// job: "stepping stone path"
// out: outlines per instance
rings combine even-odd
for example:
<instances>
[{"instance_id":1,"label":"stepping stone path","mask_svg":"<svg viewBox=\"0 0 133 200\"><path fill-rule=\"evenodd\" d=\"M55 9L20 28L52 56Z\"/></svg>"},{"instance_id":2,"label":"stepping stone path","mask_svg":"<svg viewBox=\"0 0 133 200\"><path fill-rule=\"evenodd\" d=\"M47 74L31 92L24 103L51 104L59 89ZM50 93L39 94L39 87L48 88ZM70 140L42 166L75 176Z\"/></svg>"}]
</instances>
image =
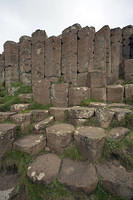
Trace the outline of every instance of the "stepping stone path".
<instances>
[{"instance_id":1,"label":"stepping stone path","mask_svg":"<svg viewBox=\"0 0 133 200\"><path fill-rule=\"evenodd\" d=\"M26 135L28 136L24 136L14 142L13 146L14 150L18 151L25 152L31 155L36 155L45 148L46 144L46 137L43 136L45 135Z\"/></svg>"},{"instance_id":2,"label":"stepping stone path","mask_svg":"<svg viewBox=\"0 0 133 200\"><path fill-rule=\"evenodd\" d=\"M133 172L127 172L124 167L123 167L120 165L115 165L110 162L106 162L102 164L98 164L96 168L97 168L97 170L98 176L99 176L104 188L109 192L115 195L117 195L127 200L132 200L133 196Z\"/></svg>"},{"instance_id":3,"label":"stepping stone path","mask_svg":"<svg viewBox=\"0 0 133 200\"><path fill-rule=\"evenodd\" d=\"M53 121L54 123L54 118L55 117L51 116L47 118L42 121L41 121L34 125L34 133L39 134L45 134L46 132L46 127L52 123Z\"/></svg>"},{"instance_id":4,"label":"stepping stone path","mask_svg":"<svg viewBox=\"0 0 133 200\"><path fill-rule=\"evenodd\" d=\"M85 192L89 194L96 190L96 186L97 188L98 179L96 173L96 171L93 165L86 162L75 161L68 159L64 159L62 163L61 169L58 177L58 181L62 184L66 186L67 186L73 190L79 190L79 189L84 191Z\"/></svg>"},{"instance_id":5,"label":"stepping stone path","mask_svg":"<svg viewBox=\"0 0 133 200\"><path fill-rule=\"evenodd\" d=\"M11 150L13 142L14 142L16 134L16 125L12 124L0 124L0 161L1 159L4 155L7 152Z\"/></svg>"},{"instance_id":6,"label":"stepping stone path","mask_svg":"<svg viewBox=\"0 0 133 200\"><path fill-rule=\"evenodd\" d=\"M54 181L58 174L60 168L61 160L57 155L53 154L45 154L36 158L36 160L28 167L27 174L30 179L35 182L40 182L44 184L50 184Z\"/></svg>"},{"instance_id":7,"label":"stepping stone path","mask_svg":"<svg viewBox=\"0 0 133 200\"><path fill-rule=\"evenodd\" d=\"M67 147L70 143L72 140L72 136L74 132L75 129L73 125L68 124L64 123L59 123L61 124L56 124L52 126L48 126L50 127L46 128L47 142L47 146L52 150L53 150L58 153L63 153L65 149L65 147Z\"/></svg>"},{"instance_id":8,"label":"stepping stone path","mask_svg":"<svg viewBox=\"0 0 133 200\"><path fill-rule=\"evenodd\" d=\"M23 111L29 108L30 104L15 104L11 106L10 110L13 111L20 112L18 111Z\"/></svg>"},{"instance_id":9,"label":"stepping stone path","mask_svg":"<svg viewBox=\"0 0 133 200\"><path fill-rule=\"evenodd\" d=\"M104 146L105 140L106 135L104 129L97 127L82 126L82 127L77 128L74 134L75 143L76 143L79 150L83 156L91 162L93 162L99 160L102 154Z\"/></svg>"},{"instance_id":10,"label":"stepping stone path","mask_svg":"<svg viewBox=\"0 0 133 200\"><path fill-rule=\"evenodd\" d=\"M118 128L114 128L109 131L108 137L112 139L119 140L123 139L129 131L129 129L122 127L116 127Z\"/></svg>"}]
</instances>

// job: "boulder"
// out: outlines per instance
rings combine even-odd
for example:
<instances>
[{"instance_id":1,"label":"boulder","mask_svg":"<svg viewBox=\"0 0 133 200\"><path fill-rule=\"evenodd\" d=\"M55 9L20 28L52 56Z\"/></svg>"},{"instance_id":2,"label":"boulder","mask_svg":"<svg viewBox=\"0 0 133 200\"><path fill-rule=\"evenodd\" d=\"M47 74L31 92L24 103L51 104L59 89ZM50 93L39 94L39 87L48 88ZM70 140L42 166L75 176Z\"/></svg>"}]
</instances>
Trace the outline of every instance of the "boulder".
<instances>
[{"instance_id":1,"label":"boulder","mask_svg":"<svg viewBox=\"0 0 133 200\"><path fill-rule=\"evenodd\" d=\"M110 124L113 118L114 114L114 112L109 110L106 108L97 108L95 114L96 112L96 117L97 119L100 123L101 127L105 128L109 127Z\"/></svg>"},{"instance_id":2,"label":"boulder","mask_svg":"<svg viewBox=\"0 0 133 200\"><path fill-rule=\"evenodd\" d=\"M82 126L82 127L77 128L74 134L74 139L77 146L79 150L85 159L87 159L91 162L94 162L100 159L103 152L103 151L105 140L106 135L104 129L97 127Z\"/></svg>"},{"instance_id":3,"label":"boulder","mask_svg":"<svg viewBox=\"0 0 133 200\"><path fill-rule=\"evenodd\" d=\"M16 133L16 125L14 124L0 124L0 161L1 159L4 155L4 154L12 149L12 145L15 139Z\"/></svg>"},{"instance_id":4,"label":"boulder","mask_svg":"<svg viewBox=\"0 0 133 200\"><path fill-rule=\"evenodd\" d=\"M115 140L120 140L124 138L129 131L129 129L122 127L116 127L118 128L114 128L109 131L108 137Z\"/></svg>"},{"instance_id":5,"label":"boulder","mask_svg":"<svg viewBox=\"0 0 133 200\"><path fill-rule=\"evenodd\" d=\"M44 149L46 145L46 137L45 137L42 135L27 135L25 136L24 136L15 141L13 145L13 148L17 151L25 152L31 155L37 155L40 151Z\"/></svg>"},{"instance_id":6,"label":"boulder","mask_svg":"<svg viewBox=\"0 0 133 200\"><path fill-rule=\"evenodd\" d=\"M33 110L31 111L32 115L32 121L35 122L39 122L43 120L48 116L49 112L48 110Z\"/></svg>"},{"instance_id":7,"label":"boulder","mask_svg":"<svg viewBox=\"0 0 133 200\"><path fill-rule=\"evenodd\" d=\"M10 111L11 111L14 112L12 111L16 112L23 111L29 108L30 106L30 104L13 104L15 105L11 105Z\"/></svg>"},{"instance_id":8,"label":"boulder","mask_svg":"<svg viewBox=\"0 0 133 200\"><path fill-rule=\"evenodd\" d=\"M34 125L34 131L33 129L34 133L39 134L45 134L46 130L46 127L51 124L54 120L54 118L55 117L51 116L47 118L42 121L41 121Z\"/></svg>"},{"instance_id":9,"label":"boulder","mask_svg":"<svg viewBox=\"0 0 133 200\"><path fill-rule=\"evenodd\" d=\"M44 184L50 184L54 181L58 174L60 168L61 160L57 155L48 153L40 156L35 159L32 164L28 167L27 174L30 179L34 182L40 182Z\"/></svg>"},{"instance_id":10,"label":"boulder","mask_svg":"<svg viewBox=\"0 0 133 200\"><path fill-rule=\"evenodd\" d=\"M64 185L68 187L73 190L81 190L89 194L95 191L96 187L97 187L98 179L96 173L96 171L93 165L88 163L88 162L75 161L68 159L63 159L63 160L60 172L58 178L59 182Z\"/></svg>"},{"instance_id":11,"label":"boulder","mask_svg":"<svg viewBox=\"0 0 133 200\"><path fill-rule=\"evenodd\" d=\"M72 140L72 136L74 132L74 127L72 125L63 123L59 123L61 124L56 124L52 126L48 126L50 127L46 128L47 140L47 146L52 150L53 150L58 153L63 153L65 149L65 147L67 147L70 143Z\"/></svg>"},{"instance_id":12,"label":"boulder","mask_svg":"<svg viewBox=\"0 0 133 200\"><path fill-rule=\"evenodd\" d=\"M120 197L125 199L127 200L131 200L133 196L133 172L127 172L124 167L120 165L118 166L115 165L110 162L104 162L106 163L99 164L96 166L97 170L97 173L105 189L106 190L114 195L120 196Z\"/></svg>"}]
</instances>

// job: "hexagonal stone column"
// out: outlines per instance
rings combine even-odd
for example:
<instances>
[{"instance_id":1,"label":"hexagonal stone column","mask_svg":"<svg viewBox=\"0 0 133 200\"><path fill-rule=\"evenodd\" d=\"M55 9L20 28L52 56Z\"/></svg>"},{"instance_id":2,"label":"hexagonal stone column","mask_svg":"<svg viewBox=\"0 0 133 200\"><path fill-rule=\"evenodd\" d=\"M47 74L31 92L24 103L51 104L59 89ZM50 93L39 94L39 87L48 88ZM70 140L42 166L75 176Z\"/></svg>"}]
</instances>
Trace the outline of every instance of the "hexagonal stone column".
<instances>
[{"instance_id":1,"label":"hexagonal stone column","mask_svg":"<svg viewBox=\"0 0 133 200\"><path fill-rule=\"evenodd\" d=\"M53 154L43 154L45 155L38 156L28 168L27 170L27 174L30 179L34 182L45 184L50 184L54 181L58 174L60 168L61 160L57 155Z\"/></svg>"},{"instance_id":2,"label":"hexagonal stone column","mask_svg":"<svg viewBox=\"0 0 133 200\"><path fill-rule=\"evenodd\" d=\"M0 84L1 86L4 82L4 73L5 75L4 66L4 54L0 54Z\"/></svg>"},{"instance_id":3,"label":"hexagonal stone column","mask_svg":"<svg viewBox=\"0 0 133 200\"><path fill-rule=\"evenodd\" d=\"M126 59L124 62L124 77L126 81L132 81L133 79L133 59Z\"/></svg>"},{"instance_id":4,"label":"hexagonal stone column","mask_svg":"<svg viewBox=\"0 0 133 200\"><path fill-rule=\"evenodd\" d=\"M106 88L91 88L91 96L90 94L92 100L93 99L94 99L98 101L106 102Z\"/></svg>"},{"instance_id":5,"label":"hexagonal stone column","mask_svg":"<svg viewBox=\"0 0 133 200\"><path fill-rule=\"evenodd\" d=\"M0 161L1 163L1 158L3 157L5 153L11 150L13 142L14 142L16 134L16 125L14 124L0 124Z\"/></svg>"},{"instance_id":6,"label":"hexagonal stone column","mask_svg":"<svg viewBox=\"0 0 133 200\"><path fill-rule=\"evenodd\" d=\"M74 126L70 125L71 124L59 123L61 124L56 124L52 126L48 126L50 127L46 128L47 142L48 147L52 150L53 150L58 153L63 153L65 149L70 143L72 140L72 136L74 132Z\"/></svg>"},{"instance_id":7,"label":"hexagonal stone column","mask_svg":"<svg viewBox=\"0 0 133 200\"><path fill-rule=\"evenodd\" d=\"M102 155L104 146L105 139L106 135L104 129L97 127L93 127L83 126L78 128L77 128L74 134L74 136L75 142L79 150L84 157L85 158L89 160L90 162L94 162L100 159Z\"/></svg>"},{"instance_id":8,"label":"hexagonal stone column","mask_svg":"<svg viewBox=\"0 0 133 200\"><path fill-rule=\"evenodd\" d=\"M61 184L63 184L73 190L81 190L89 194L96 190L96 186L97 188L98 179L96 173L96 171L93 165L88 163L88 162L75 161L68 159L64 159L62 163L61 169L59 174L58 179Z\"/></svg>"},{"instance_id":9,"label":"hexagonal stone column","mask_svg":"<svg viewBox=\"0 0 133 200\"><path fill-rule=\"evenodd\" d=\"M124 95L124 90L123 86L119 85L111 85L107 87L107 102L110 103L121 103L123 101Z\"/></svg>"},{"instance_id":10,"label":"hexagonal stone column","mask_svg":"<svg viewBox=\"0 0 133 200\"><path fill-rule=\"evenodd\" d=\"M88 87L93 88L102 88L106 87L106 73L101 71L92 71L94 72L89 72L88 75Z\"/></svg>"},{"instance_id":11,"label":"hexagonal stone column","mask_svg":"<svg viewBox=\"0 0 133 200\"><path fill-rule=\"evenodd\" d=\"M13 149L17 151L25 152L31 155L36 155L45 148L46 144L46 137L43 135L27 135L25 136L24 136L15 141L13 145Z\"/></svg>"},{"instance_id":12,"label":"hexagonal stone column","mask_svg":"<svg viewBox=\"0 0 133 200\"><path fill-rule=\"evenodd\" d=\"M125 85L125 97L128 104L128 101L133 101L133 84L129 84Z\"/></svg>"}]
</instances>

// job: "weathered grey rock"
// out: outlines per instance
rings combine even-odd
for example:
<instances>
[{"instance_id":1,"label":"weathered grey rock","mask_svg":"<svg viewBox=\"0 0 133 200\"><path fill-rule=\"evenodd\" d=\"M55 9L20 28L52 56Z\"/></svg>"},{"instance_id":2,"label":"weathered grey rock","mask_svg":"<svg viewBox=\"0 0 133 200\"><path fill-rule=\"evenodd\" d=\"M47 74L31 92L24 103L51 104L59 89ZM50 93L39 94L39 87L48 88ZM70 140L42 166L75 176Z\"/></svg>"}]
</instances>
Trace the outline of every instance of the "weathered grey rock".
<instances>
[{"instance_id":1,"label":"weathered grey rock","mask_svg":"<svg viewBox=\"0 0 133 200\"><path fill-rule=\"evenodd\" d=\"M63 159L63 161L60 172L58 178L59 182L64 185L67 186L73 190L81 190L89 194L95 191L95 190L97 186L98 180L95 169L92 164L90 164L87 162L75 161L68 159Z\"/></svg>"},{"instance_id":2,"label":"weathered grey rock","mask_svg":"<svg viewBox=\"0 0 133 200\"><path fill-rule=\"evenodd\" d=\"M133 84L128 84L126 85L125 86L125 97L128 104L128 101L132 101L133 99Z\"/></svg>"},{"instance_id":3,"label":"weathered grey rock","mask_svg":"<svg viewBox=\"0 0 133 200\"><path fill-rule=\"evenodd\" d=\"M54 116L54 119L57 121L63 121L67 119L68 117L68 113L71 108L65 108L55 107L51 107L49 111L52 116Z\"/></svg>"},{"instance_id":4,"label":"weathered grey rock","mask_svg":"<svg viewBox=\"0 0 133 200\"><path fill-rule=\"evenodd\" d=\"M104 129L97 127L93 127L83 126L78 128L77 128L74 134L74 136L75 142L79 150L83 156L91 162L92 162L96 161L100 159L103 151L105 139L106 135Z\"/></svg>"},{"instance_id":5,"label":"weathered grey rock","mask_svg":"<svg viewBox=\"0 0 133 200\"><path fill-rule=\"evenodd\" d=\"M106 105L110 108L124 108L129 107L131 106L123 103L110 103L112 104L108 104Z\"/></svg>"},{"instance_id":6,"label":"weathered grey rock","mask_svg":"<svg viewBox=\"0 0 133 200\"><path fill-rule=\"evenodd\" d=\"M124 138L129 131L129 129L122 127L116 127L118 128L114 128L109 131L108 137L115 140L120 140Z\"/></svg>"},{"instance_id":7,"label":"weathered grey rock","mask_svg":"<svg viewBox=\"0 0 133 200\"><path fill-rule=\"evenodd\" d=\"M74 26L69 27L63 31L62 36L62 71L64 82L71 83L72 85L76 85L77 83L77 60L78 62L77 52L78 48L77 41L78 32L81 28L82 27L78 24L72 25Z\"/></svg>"},{"instance_id":8,"label":"weathered grey rock","mask_svg":"<svg viewBox=\"0 0 133 200\"><path fill-rule=\"evenodd\" d=\"M4 69L4 53L2 54L0 54L0 84L1 86L4 82L4 72L5 74Z\"/></svg>"},{"instance_id":9,"label":"weathered grey rock","mask_svg":"<svg viewBox=\"0 0 133 200\"><path fill-rule=\"evenodd\" d=\"M133 59L126 59L124 63L124 77L126 81L132 81L133 79Z\"/></svg>"},{"instance_id":10,"label":"weathered grey rock","mask_svg":"<svg viewBox=\"0 0 133 200\"><path fill-rule=\"evenodd\" d=\"M16 112L0 112L0 122L2 122L6 120L9 120L11 116L12 116L16 114Z\"/></svg>"},{"instance_id":11,"label":"weathered grey rock","mask_svg":"<svg viewBox=\"0 0 133 200\"><path fill-rule=\"evenodd\" d=\"M91 70L92 68L93 70L93 60L94 54L93 56L94 47L94 43L95 29L92 27L85 27L81 29L78 32L78 72L87 72Z\"/></svg>"},{"instance_id":12,"label":"weathered grey rock","mask_svg":"<svg viewBox=\"0 0 133 200\"><path fill-rule=\"evenodd\" d=\"M67 107L68 105L68 87L69 87L67 83L62 83L60 84L54 84L52 85L51 94L51 101L53 105L53 106L58 107Z\"/></svg>"},{"instance_id":13,"label":"weathered grey rock","mask_svg":"<svg viewBox=\"0 0 133 200\"><path fill-rule=\"evenodd\" d=\"M90 89L87 87L72 87L70 88L69 89L69 106L73 106L80 105L81 101L85 99L89 99L90 97Z\"/></svg>"},{"instance_id":14,"label":"weathered grey rock","mask_svg":"<svg viewBox=\"0 0 133 200\"><path fill-rule=\"evenodd\" d=\"M43 120L48 116L49 112L48 110L33 110L31 111L32 115L32 121L35 122L39 122Z\"/></svg>"},{"instance_id":15,"label":"weathered grey rock","mask_svg":"<svg viewBox=\"0 0 133 200\"><path fill-rule=\"evenodd\" d=\"M43 135L27 135L25 136L24 136L15 141L13 145L13 149L17 151L25 152L31 155L36 155L45 148L46 144L46 137Z\"/></svg>"},{"instance_id":16,"label":"weathered grey rock","mask_svg":"<svg viewBox=\"0 0 133 200\"><path fill-rule=\"evenodd\" d=\"M15 174L12 175L12 174L8 175L1 175L0 178L0 184L1 182L0 187L0 200L9 200L13 195L13 190L15 190L16 186L17 186L19 181L18 180L18 176Z\"/></svg>"},{"instance_id":17,"label":"weathered grey rock","mask_svg":"<svg viewBox=\"0 0 133 200\"><path fill-rule=\"evenodd\" d=\"M88 120L89 119L79 119L71 118L69 121L75 126L81 126L85 124Z\"/></svg>"},{"instance_id":18,"label":"weathered grey rock","mask_svg":"<svg viewBox=\"0 0 133 200\"><path fill-rule=\"evenodd\" d=\"M88 87L88 72L84 72L86 73L78 73L77 78L77 86L80 87Z\"/></svg>"},{"instance_id":19,"label":"weathered grey rock","mask_svg":"<svg viewBox=\"0 0 133 200\"><path fill-rule=\"evenodd\" d=\"M107 107L107 104L106 103L96 102L90 102L88 106L90 107L101 108Z\"/></svg>"},{"instance_id":20,"label":"weathered grey rock","mask_svg":"<svg viewBox=\"0 0 133 200\"><path fill-rule=\"evenodd\" d=\"M113 118L114 114L114 112L109 110L106 108L97 108L95 114L96 112L96 117L97 119L100 123L101 127L105 128L109 127L110 124Z\"/></svg>"},{"instance_id":21,"label":"weathered grey rock","mask_svg":"<svg viewBox=\"0 0 133 200\"><path fill-rule=\"evenodd\" d=\"M106 73L101 71L91 71L93 72L89 72L88 75L88 87L93 88L102 88L106 87Z\"/></svg>"},{"instance_id":22,"label":"weathered grey rock","mask_svg":"<svg viewBox=\"0 0 133 200\"><path fill-rule=\"evenodd\" d=\"M94 99L100 101L106 102L106 88L91 88L91 99Z\"/></svg>"},{"instance_id":23,"label":"weathered grey rock","mask_svg":"<svg viewBox=\"0 0 133 200\"><path fill-rule=\"evenodd\" d=\"M42 121L41 121L34 125L34 133L39 134L45 134L46 130L46 127L51 124L54 120L54 118L55 117L52 116L48 117Z\"/></svg>"},{"instance_id":24,"label":"weathered grey rock","mask_svg":"<svg viewBox=\"0 0 133 200\"><path fill-rule=\"evenodd\" d=\"M65 149L70 143L72 140L72 136L74 132L74 127L72 125L64 123L59 123L61 124L56 124L52 126L48 126L50 127L46 128L47 142L47 146L52 150L53 150L58 153L63 153Z\"/></svg>"},{"instance_id":25,"label":"weathered grey rock","mask_svg":"<svg viewBox=\"0 0 133 200\"><path fill-rule=\"evenodd\" d=\"M19 45L19 59L20 75L20 81L26 85L31 85L32 81L32 46L31 37L27 36L23 36L20 38Z\"/></svg>"},{"instance_id":26,"label":"weathered grey rock","mask_svg":"<svg viewBox=\"0 0 133 200\"><path fill-rule=\"evenodd\" d=\"M40 182L44 184L50 184L54 181L58 174L60 168L61 160L57 155L48 153L50 154L45 154L38 157L34 160L32 164L28 167L27 174L30 179L34 182Z\"/></svg>"},{"instance_id":27,"label":"weathered grey rock","mask_svg":"<svg viewBox=\"0 0 133 200\"><path fill-rule=\"evenodd\" d=\"M23 111L29 108L30 106L30 104L15 104L11 105L10 111L15 112Z\"/></svg>"},{"instance_id":28,"label":"weathered grey rock","mask_svg":"<svg viewBox=\"0 0 133 200\"><path fill-rule=\"evenodd\" d=\"M133 112L131 110L123 108L111 108L110 110L114 112L115 114L116 119L119 121L123 120L127 114L131 114Z\"/></svg>"},{"instance_id":29,"label":"weathered grey rock","mask_svg":"<svg viewBox=\"0 0 133 200\"><path fill-rule=\"evenodd\" d=\"M7 152L11 150L13 142L14 142L16 134L16 125L14 124L0 124L0 160L1 162L1 158L5 155L4 154Z\"/></svg>"},{"instance_id":30,"label":"weathered grey rock","mask_svg":"<svg viewBox=\"0 0 133 200\"><path fill-rule=\"evenodd\" d=\"M131 200L133 196L133 172L127 172L124 167L120 165L121 166L116 166L114 165L110 162L105 162L107 163L99 164L97 166L97 170L98 176L99 176L104 188L109 192L113 194L121 197L122 198L129 200Z\"/></svg>"},{"instance_id":31,"label":"weathered grey rock","mask_svg":"<svg viewBox=\"0 0 133 200\"><path fill-rule=\"evenodd\" d=\"M20 113L22 114L17 114L10 117L11 120L17 124L21 126L21 132L25 134L26 133L28 132L29 127L31 123L31 117L32 117L31 113Z\"/></svg>"},{"instance_id":32,"label":"weathered grey rock","mask_svg":"<svg viewBox=\"0 0 133 200\"><path fill-rule=\"evenodd\" d=\"M45 56L44 54L45 58L45 76L48 77L60 77L61 75L61 42L60 38L53 36L49 38L45 41Z\"/></svg>"},{"instance_id":33,"label":"weathered grey rock","mask_svg":"<svg viewBox=\"0 0 133 200\"><path fill-rule=\"evenodd\" d=\"M119 73L121 65L122 59L122 30L119 28L114 28L116 29L111 29L111 79L110 84L114 84L119 78Z\"/></svg>"},{"instance_id":34,"label":"weathered grey rock","mask_svg":"<svg viewBox=\"0 0 133 200\"><path fill-rule=\"evenodd\" d=\"M35 101L41 104L45 105L50 103L50 88L51 86L50 81L49 81L45 79L41 79L43 80L39 80L34 83L33 88L33 97L34 101Z\"/></svg>"},{"instance_id":35,"label":"weathered grey rock","mask_svg":"<svg viewBox=\"0 0 133 200\"><path fill-rule=\"evenodd\" d=\"M123 86L119 85L110 85L112 86L108 86L107 89L107 102L110 103L121 103L123 100L124 94L124 90Z\"/></svg>"},{"instance_id":36,"label":"weathered grey rock","mask_svg":"<svg viewBox=\"0 0 133 200\"><path fill-rule=\"evenodd\" d=\"M44 67L44 59L45 61L44 56L45 48L44 43L47 38L46 32L43 30L36 30L32 35L32 82L33 84L38 80L44 79L45 72Z\"/></svg>"},{"instance_id":37,"label":"weathered grey rock","mask_svg":"<svg viewBox=\"0 0 133 200\"><path fill-rule=\"evenodd\" d=\"M70 111L69 109L69 114L70 118L75 119L86 119L91 118L94 114L95 109L93 108L83 107L77 106L73 106L75 107L71 107Z\"/></svg>"},{"instance_id":38,"label":"weathered grey rock","mask_svg":"<svg viewBox=\"0 0 133 200\"><path fill-rule=\"evenodd\" d=\"M18 44L12 41L8 41L4 44L4 48L5 62L5 83L6 87L12 86L11 85L11 83L16 82L20 81L19 80L19 73L18 56Z\"/></svg>"},{"instance_id":39,"label":"weathered grey rock","mask_svg":"<svg viewBox=\"0 0 133 200\"><path fill-rule=\"evenodd\" d=\"M19 99L26 103L32 101L33 97L33 94L31 93L27 94L29 93L25 94L21 94L19 95Z\"/></svg>"}]
</instances>

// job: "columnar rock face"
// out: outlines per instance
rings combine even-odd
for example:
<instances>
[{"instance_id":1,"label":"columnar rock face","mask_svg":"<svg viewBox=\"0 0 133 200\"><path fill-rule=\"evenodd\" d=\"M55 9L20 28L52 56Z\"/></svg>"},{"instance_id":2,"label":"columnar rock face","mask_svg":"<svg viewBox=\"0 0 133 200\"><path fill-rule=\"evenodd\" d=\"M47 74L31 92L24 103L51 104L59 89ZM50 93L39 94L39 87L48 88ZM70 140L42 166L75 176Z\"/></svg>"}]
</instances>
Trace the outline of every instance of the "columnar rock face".
<instances>
[{"instance_id":1,"label":"columnar rock face","mask_svg":"<svg viewBox=\"0 0 133 200\"><path fill-rule=\"evenodd\" d=\"M4 48L5 62L5 81L6 87L8 87L14 82L18 82L20 80L19 77L19 69L18 52L18 44L12 41L8 41L4 44Z\"/></svg>"},{"instance_id":2,"label":"columnar rock face","mask_svg":"<svg viewBox=\"0 0 133 200\"><path fill-rule=\"evenodd\" d=\"M25 84L27 85L31 85L32 79L32 56L31 58L32 54L31 49L32 48L31 43L32 45L31 40L31 38L27 36L23 36L20 38L19 47L19 57L20 73L20 81Z\"/></svg>"},{"instance_id":3,"label":"columnar rock face","mask_svg":"<svg viewBox=\"0 0 133 200\"><path fill-rule=\"evenodd\" d=\"M45 77L60 77L61 75L61 41L59 37L56 37L55 36L48 38L45 42Z\"/></svg>"},{"instance_id":4,"label":"columnar rock face","mask_svg":"<svg viewBox=\"0 0 133 200\"><path fill-rule=\"evenodd\" d=\"M124 77L126 81L132 81L133 79L133 59L126 59L124 63Z\"/></svg>"},{"instance_id":5,"label":"columnar rock face","mask_svg":"<svg viewBox=\"0 0 133 200\"><path fill-rule=\"evenodd\" d=\"M82 29L80 28L82 27L78 24L76 24L64 30L62 34L62 72L64 81L73 85L76 85L77 83L77 73L78 65L77 67L78 57L77 53L78 49L77 44L78 30Z\"/></svg>"},{"instance_id":6,"label":"columnar rock face","mask_svg":"<svg viewBox=\"0 0 133 200\"><path fill-rule=\"evenodd\" d=\"M32 35L32 79L33 85L37 80L44 79L45 72L44 69L44 57L45 47L44 43L47 38L47 36L45 32L46 31L40 30L35 31Z\"/></svg>"},{"instance_id":7,"label":"columnar rock face","mask_svg":"<svg viewBox=\"0 0 133 200\"><path fill-rule=\"evenodd\" d=\"M121 66L122 58L122 30L119 28L114 28L116 29L112 29L111 32L111 78L110 83L112 83L112 84L118 80L119 78L119 70Z\"/></svg>"},{"instance_id":8,"label":"columnar rock face","mask_svg":"<svg viewBox=\"0 0 133 200\"><path fill-rule=\"evenodd\" d=\"M1 86L4 82L4 54L0 54L0 84Z\"/></svg>"}]
</instances>

